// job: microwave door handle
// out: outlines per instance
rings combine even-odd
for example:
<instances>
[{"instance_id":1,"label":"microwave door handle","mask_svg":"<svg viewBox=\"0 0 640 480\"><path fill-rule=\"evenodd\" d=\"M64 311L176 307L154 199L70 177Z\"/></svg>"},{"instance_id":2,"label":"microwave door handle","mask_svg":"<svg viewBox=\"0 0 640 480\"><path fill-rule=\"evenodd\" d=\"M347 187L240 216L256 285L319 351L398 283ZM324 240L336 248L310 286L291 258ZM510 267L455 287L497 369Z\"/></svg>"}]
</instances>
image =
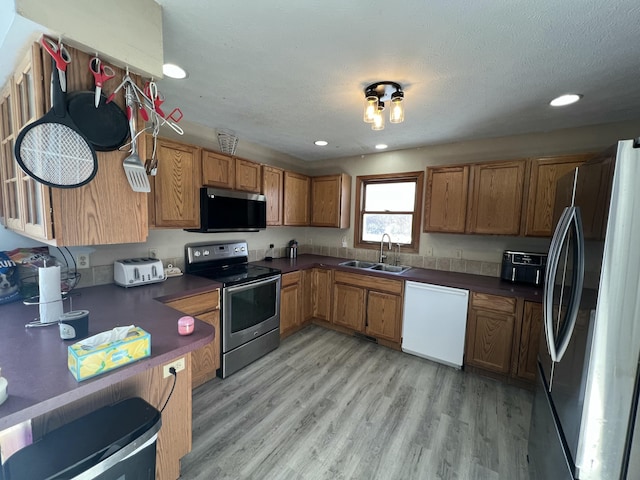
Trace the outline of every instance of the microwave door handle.
<instances>
[{"instance_id":1,"label":"microwave door handle","mask_svg":"<svg viewBox=\"0 0 640 480\"><path fill-rule=\"evenodd\" d=\"M553 362L555 362L557 357L555 334L553 326L553 299L555 278L557 273L559 259L564 239L568 233L570 222L570 207L566 207L563 211L553 235L548 255L545 276L545 283L543 292L543 322L548 352Z\"/></svg>"},{"instance_id":2,"label":"microwave door handle","mask_svg":"<svg viewBox=\"0 0 640 480\"><path fill-rule=\"evenodd\" d=\"M584 280L584 268L585 264L584 249L584 235L579 207L572 207L573 211L571 217L571 223L576 233L576 246L574 252L574 264L571 295L567 311L567 317L558 339L557 349L558 363L563 357L569 344L575 328L581 300Z\"/></svg>"}]
</instances>

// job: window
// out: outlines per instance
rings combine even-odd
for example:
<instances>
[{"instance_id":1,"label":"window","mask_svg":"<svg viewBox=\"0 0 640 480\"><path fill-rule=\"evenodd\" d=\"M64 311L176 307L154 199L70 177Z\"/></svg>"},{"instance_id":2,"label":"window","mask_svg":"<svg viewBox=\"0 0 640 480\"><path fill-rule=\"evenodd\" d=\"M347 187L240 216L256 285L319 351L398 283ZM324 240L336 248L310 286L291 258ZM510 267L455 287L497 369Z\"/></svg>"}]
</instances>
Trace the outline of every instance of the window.
<instances>
[{"instance_id":1,"label":"window","mask_svg":"<svg viewBox=\"0 0 640 480\"><path fill-rule=\"evenodd\" d=\"M399 242L403 251L417 253L419 242L424 172L410 172L408 173L362 176L358 176L356 180L356 192L357 210L354 246L358 248L379 248L382 235L388 232L394 245Z\"/></svg>"}]
</instances>

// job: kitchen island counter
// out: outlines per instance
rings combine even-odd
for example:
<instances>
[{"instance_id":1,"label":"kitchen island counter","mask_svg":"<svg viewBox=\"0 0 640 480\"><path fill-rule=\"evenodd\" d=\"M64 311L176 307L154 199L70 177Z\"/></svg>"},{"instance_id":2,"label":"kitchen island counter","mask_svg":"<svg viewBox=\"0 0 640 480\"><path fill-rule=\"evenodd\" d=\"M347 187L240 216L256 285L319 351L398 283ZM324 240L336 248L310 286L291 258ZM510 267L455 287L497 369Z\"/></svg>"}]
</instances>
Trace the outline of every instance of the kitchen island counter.
<instances>
[{"instance_id":1,"label":"kitchen island counter","mask_svg":"<svg viewBox=\"0 0 640 480\"><path fill-rule=\"evenodd\" d=\"M527 301L542 302L543 288L507 282L496 277L444 271L413 267L401 274L388 273L366 269L361 269L338 265L350 259L308 254L303 254L294 259L286 258L278 258L271 261L259 261L251 263L279 269L284 273L316 267L328 267L350 272L396 279L420 282L456 288L461 288L477 292L508 297L520 297Z\"/></svg>"},{"instance_id":2,"label":"kitchen island counter","mask_svg":"<svg viewBox=\"0 0 640 480\"><path fill-rule=\"evenodd\" d=\"M180 277L170 278L161 283L125 289L115 285L104 285L74 290L71 299L64 302L64 310L89 310L89 336L118 326L137 325L151 334L151 356L82 382L77 382L69 371L67 365L67 347L76 341L65 341L60 338L57 324L36 328L24 328L26 324L38 317L38 307L16 302L0 306L0 364L3 376L7 378L9 398L0 407L0 430L59 408L177 358L205 345L214 339L214 328L206 323L196 320L195 331L191 336L180 336L177 332L177 319L183 314L161 303L190 294L201 293L219 288L219 284L199 277L185 275Z\"/></svg>"}]
</instances>

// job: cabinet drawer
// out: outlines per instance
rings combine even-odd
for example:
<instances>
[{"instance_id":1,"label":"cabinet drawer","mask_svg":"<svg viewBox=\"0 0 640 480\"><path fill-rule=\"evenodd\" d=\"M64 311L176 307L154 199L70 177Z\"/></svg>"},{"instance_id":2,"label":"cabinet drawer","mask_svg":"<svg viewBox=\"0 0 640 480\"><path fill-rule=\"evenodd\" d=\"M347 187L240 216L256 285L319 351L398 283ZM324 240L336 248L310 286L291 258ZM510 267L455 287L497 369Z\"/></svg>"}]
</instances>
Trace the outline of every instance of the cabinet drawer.
<instances>
[{"instance_id":1,"label":"cabinet drawer","mask_svg":"<svg viewBox=\"0 0 640 480\"><path fill-rule=\"evenodd\" d=\"M288 273L282 275L281 283L281 287L285 287L290 285L297 284L300 282L302 274L301 271L297 271Z\"/></svg>"},{"instance_id":2,"label":"cabinet drawer","mask_svg":"<svg viewBox=\"0 0 640 480\"><path fill-rule=\"evenodd\" d=\"M204 312L219 309L219 290L191 296L168 302L165 304L173 308L189 315L197 315Z\"/></svg>"},{"instance_id":3,"label":"cabinet drawer","mask_svg":"<svg viewBox=\"0 0 640 480\"><path fill-rule=\"evenodd\" d=\"M472 306L475 308L497 311L515 315L516 309L516 298L506 297L474 292L473 292L471 297L472 301Z\"/></svg>"},{"instance_id":4,"label":"cabinet drawer","mask_svg":"<svg viewBox=\"0 0 640 480\"><path fill-rule=\"evenodd\" d=\"M337 283L343 283L363 287L369 289L391 293L402 294L403 288L403 281L383 278L375 276L356 274L340 271L335 271L334 280Z\"/></svg>"}]
</instances>

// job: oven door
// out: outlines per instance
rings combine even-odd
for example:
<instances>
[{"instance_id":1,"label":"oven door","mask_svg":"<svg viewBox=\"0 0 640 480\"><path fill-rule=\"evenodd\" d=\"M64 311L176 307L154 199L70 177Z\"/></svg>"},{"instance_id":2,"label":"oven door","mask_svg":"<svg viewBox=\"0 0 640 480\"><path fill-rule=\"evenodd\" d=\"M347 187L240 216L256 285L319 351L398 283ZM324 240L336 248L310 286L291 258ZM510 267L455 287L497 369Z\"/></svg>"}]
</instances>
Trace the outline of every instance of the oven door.
<instances>
[{"instance_id":1,"label":"oven door","mask_svg":"<svg viewBox=\"0 0 640 480\"><path fill-rule=\"evenodd\" d=\"M280 294L281 276L277 275L248 283L223 288L222 313L222 326L223 334L222 351L226 353L278 327L280 323Z\"/></svg>"}]
</instances>

